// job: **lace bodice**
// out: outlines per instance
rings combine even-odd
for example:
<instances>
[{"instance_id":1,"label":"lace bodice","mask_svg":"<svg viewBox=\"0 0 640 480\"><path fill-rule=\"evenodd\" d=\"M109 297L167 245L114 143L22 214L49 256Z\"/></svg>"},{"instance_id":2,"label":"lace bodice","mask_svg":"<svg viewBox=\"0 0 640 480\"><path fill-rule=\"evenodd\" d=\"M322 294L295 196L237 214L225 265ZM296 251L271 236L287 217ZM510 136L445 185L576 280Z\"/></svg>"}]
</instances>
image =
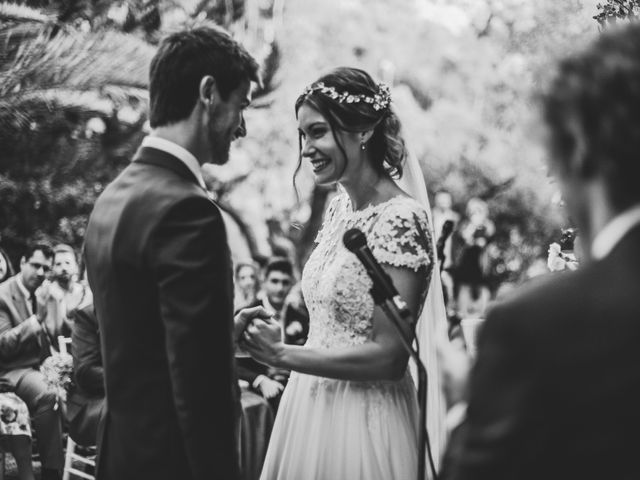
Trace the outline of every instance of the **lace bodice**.
<instances>
[{"instance_id":1,"label":"lace bodice","mask_svg":"<svg viewBox=\"0 0 640 480\"><path fill-rule=\"evenodd\" d=\"M317 246L306 263L302 278L302 289L310 317L310 329L307 346L324 348L360 344L367 340L371 332L374 303L369 292L372 286L372 282L357 257L344 247L342 239L345 231L351 228L358 228L365 233L369 247L378 261L382 264L409 268L417 271L422 267L428 278L432 272L433 244L426 211L414 200L405 196L397 196L385 202L357 211L353 210L350 199L345 192L333 198L325 216L325 220L316 240Z\"/></svg>"}]
</instances>

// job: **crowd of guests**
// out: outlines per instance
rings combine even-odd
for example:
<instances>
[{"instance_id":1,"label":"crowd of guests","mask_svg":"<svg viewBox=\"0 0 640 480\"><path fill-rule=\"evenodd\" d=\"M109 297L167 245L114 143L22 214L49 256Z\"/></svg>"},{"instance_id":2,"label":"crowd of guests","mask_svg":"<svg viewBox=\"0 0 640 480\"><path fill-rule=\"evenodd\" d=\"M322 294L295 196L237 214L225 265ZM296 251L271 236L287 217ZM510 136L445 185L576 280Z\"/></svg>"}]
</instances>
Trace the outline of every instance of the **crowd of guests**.
<instances>
[{"instance_id":1,"label":"crowd of guests","mask_svg":"<svg viewBox=\"0 0 640 480\"><path fill-rule=\"evenodd\" d=\"M506 228L495 223L487 201L478 197L470 197L459 210L455 205L460 205L449 191L441 189L434 194L433 213L433 223L436 236L441 275L448 315L453 322L463 319L484 319L490 303L502 298L509 292L526 280L555 269L547 267L543 258L544 245L532 245L525 241L520 227L516 225ZM558 240L558 245L563 245L566 229Z\"/></svg>"},{"instance_id":2,"label":"crowd of guests","mask_svg":"<svg viewBox=\"0 0 640 480\"><path fill-rule=\"evenodd\" d=\"M43 243L28 247L20 261L20 269L16 274L7 255L0 249L0 393L0 432L2 447L14 455L22 479L33 479L31 434L36 437L42 465L42 479L59 478L63 465L63 433L68 432L79 445L95 445L99 420L104 410L104 384L97 319L94 314L92 293L82 276L80 259L72 247L62 244L51 248ZM454 209L454 200L450 192L440 189L434 196L433 219L440 262L440 270L449 316L457 319L482 317L492 295L488 251L496 230L486 202L476 197L470 198L462 215ZM300 291L293 262L285 256L275 256L263 261L236 261L234 267L235 311L245 307L263 306L282 322L282 335L286 344L304 345L309 331L309 317ZM236 355L238 379L244 390L259 394L275 415L289 376L288 371L265 366L238 348ZM58 351L58 336L70 337L73 360L73 381L63 405L47 383L40 370L43 360Z\"/></svg>"},{"instance_id":3,"label":"crowd of guests","mask_svg":"<svg viewBox=\"0 0 640 480\"><path fill-rule=\"evenodd\" d=\"M52 248L42 243L27 248L20 261L19 272L15 272L7 255L0 249L0 393L0 432L2 447L14 455L21 479L33 479L31 434L36 437L42 465L42 479L59 478L63 467L63 434L68 432L79 445L95 445L99 421L104 409L104 386L98 326L94 313L92 293L82 276L80 259L72 247L63 243ZM440 268L449 314L461 318L482 316L490 298L490 282L487 265L487 248L496 231L486 202L478 198L470 198L463 216L456 211L451 193L442 189L434 194L433 219L441 263ZM282 333L286 344L304 345L309 331L309 318L297 281L294 265L288 257L276 256L259 263L253 260L237 261L234 266L235 310L261 305L282 322ZM275 414L289 375L288 371L267 367L239 349L236 354L238 379L244 388L263 397ZM59 351L58 336L70 337L73 360L73 381L63 405L40 371L43 360Z\"/></svg>"},{"instance_id":4,"label":"crowd of guests","mask_svg":"<svg viewBox=\"0 0 640 480\"><path fill-rule=\"evenodd\" d=\"M20 260L18 273L14 273L11 261L4 252L0 251L0 434L1 446L15 458L20 480L34 480L32 437L35 437L41 465L41 478L45 480L61 478L64 465L63 441L65 433L81 445L95 445L98 425L104 405L104 393L98 329L94 314L92 293L87 284L83 281L77 253L69 245L61 244L52 248L45 244L34 244L27 248ZM59 337L71 337L74 375L66 396L61 397L41 369L46 359L59 353L61 346L58 342Z\"/></svg>"},{"instance_id":5,"label":"crowd of guests","mask_svg":"<svg viewBox=\"0 0 640 480\"><path fill-rule=\"evenodd\" d=\"M435 193L433 212L433 222L438 244L442 281L449 315L463 318L483 316L491 296L491 281L489 259L489 246L496 232L496 227L491 218L487 202L477 197L472 197L467 201L463 216L453 208L453 196L446 190L440 190Z\"/></svg>"},{"instance_id":6,"label":"crowd of guests","mask_svg":"<svg viewBox=\"0 0 640 480\"><path fill-rule=\"evenodd\" d=\"M41 463L41 479L61 479L64 463L64 436L69 435L79 446L95 446L99 423L104 413L105 392L98 323L94 312L92 292L83 276L82 261L70 245L62 244L51 247L45 244L35 244L28 246L20 260L19 271L15 272L7 254L0 248L0 448L11 453L15 460L20 480L34 480L33 450L36 443ZM262 305L282 322L285 342L300 345L305 343L309 328L308 315L300 294L293 264L287 257L274 256L261 264L251 261L235 263L235 308ZM240 351L236 354L238 379L244 388L261 396L275 414L290 372L265 366ZM72 381L62 399L40 368L47 358L60 353L60 337L70 338L70 351L73 362Z\"/></svg>"}]
</instances>

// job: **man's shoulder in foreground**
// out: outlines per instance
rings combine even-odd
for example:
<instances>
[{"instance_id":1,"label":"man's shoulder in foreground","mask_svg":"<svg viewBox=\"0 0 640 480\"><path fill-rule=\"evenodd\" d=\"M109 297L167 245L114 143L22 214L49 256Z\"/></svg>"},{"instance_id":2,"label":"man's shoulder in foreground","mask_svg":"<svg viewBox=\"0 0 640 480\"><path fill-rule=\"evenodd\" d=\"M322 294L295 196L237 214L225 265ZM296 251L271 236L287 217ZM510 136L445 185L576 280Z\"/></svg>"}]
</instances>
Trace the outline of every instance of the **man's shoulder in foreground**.
<instances>
[{"instance_id":1,"label":"man's shoulder in foreground","mask_svg":"<svg viewBox=\"0 0 640 480\"><path fill-rule=\"evenodd\" d=\"M488 310L483 330L495 332L509 332L514 342L518 337L522 342L533 343L543 338L547 338L550 331L567 333L587 326L602 319L602 315L598 313L614 300L602 297L601 283L605 281L602 265L593 264L582 267L578 271L554 273L532 279L491 306ZM616 308L613 304L610 308Z\"/></svg>"}]
</instances>

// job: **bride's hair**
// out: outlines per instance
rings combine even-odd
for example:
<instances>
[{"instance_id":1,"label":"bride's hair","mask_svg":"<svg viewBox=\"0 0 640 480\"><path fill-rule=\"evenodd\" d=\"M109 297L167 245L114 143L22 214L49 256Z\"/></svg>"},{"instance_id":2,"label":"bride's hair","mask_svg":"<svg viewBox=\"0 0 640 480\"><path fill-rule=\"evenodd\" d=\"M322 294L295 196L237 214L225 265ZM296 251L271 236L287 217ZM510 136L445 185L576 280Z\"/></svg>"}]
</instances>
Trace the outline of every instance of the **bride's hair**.
<instances>
[{"instance_id":1,"label":"bride's hair","mask_svg":"<svg viewBox=\"0 0 640 480\"><path fill-rule=\"evenodd\" d=\"M361 132L373 129L373 134L368 142L367 147L371 153L374 168L380 173L395 178L400 178L402 174L402 163L406 156L406 146L401 134L401 123L391 107L387 86L375 82L368 73L360 69L348 67L340 67L321 77L306 89L297 99L295 105L296 118L301 106L306 103L319 112L327 121L331 127L334 138L342 153L346 157L344 148L335 131ZM294 184L302 163L302 136L299 135L299 160L294 176Z\"/></svg>"}]
</instances>

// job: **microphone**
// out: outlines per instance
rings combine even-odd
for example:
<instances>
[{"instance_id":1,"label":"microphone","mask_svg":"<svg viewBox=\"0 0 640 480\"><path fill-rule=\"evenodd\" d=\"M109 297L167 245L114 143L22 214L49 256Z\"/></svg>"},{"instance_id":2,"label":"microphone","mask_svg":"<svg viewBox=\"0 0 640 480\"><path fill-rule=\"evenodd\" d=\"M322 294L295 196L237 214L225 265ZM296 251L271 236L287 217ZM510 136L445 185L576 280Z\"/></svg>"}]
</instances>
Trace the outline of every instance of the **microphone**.
<instances>
[{"instance_id":1,"label":"microphone","mask_svg":"<svg viewBox=\"0 0 640 480\"><path fill-rule=\"evenodd\" d=\"M373 283L373 287L371 291L375 303L380 305L390 300L399 311L401 317L406 318L412 316L406 304L399 295L390 277L382 268L367 245L366 237L362 231L356 228L352 228L345 232L343 236L343 242L346 248L355 254L365 268Z\"/></svg>"}]
</instances>

